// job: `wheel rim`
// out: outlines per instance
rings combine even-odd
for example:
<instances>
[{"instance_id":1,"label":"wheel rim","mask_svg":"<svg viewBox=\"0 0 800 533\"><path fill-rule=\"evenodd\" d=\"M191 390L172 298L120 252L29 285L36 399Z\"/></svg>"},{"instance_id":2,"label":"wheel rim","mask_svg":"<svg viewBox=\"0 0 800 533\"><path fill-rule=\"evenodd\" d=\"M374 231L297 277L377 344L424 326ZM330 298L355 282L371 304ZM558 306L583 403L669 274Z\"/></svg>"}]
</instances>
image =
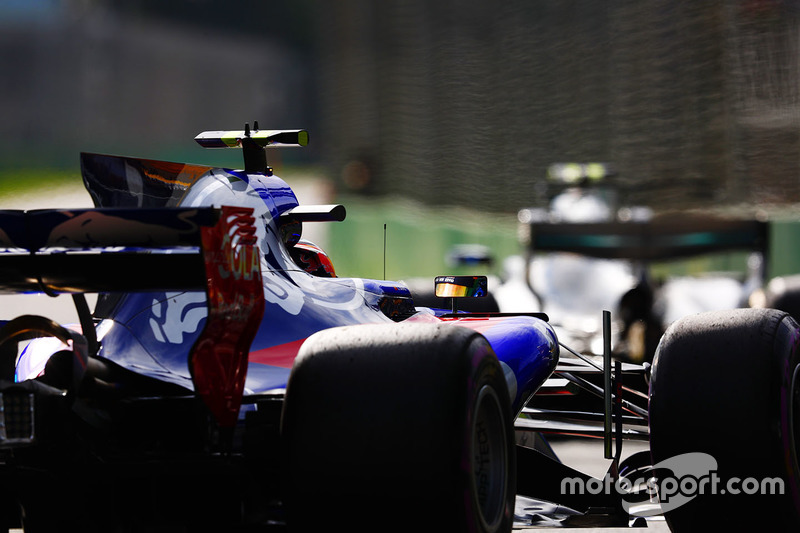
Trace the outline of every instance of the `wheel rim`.
<instances>
[{"instance_id":1,"label":"wheel rim","mask_svg":"<svg viewBox=\"0 0 800 533\"><path fill-rule=\"evenodd\" d=\"M484 385L478 395L472 429L472 486L474 498L478 506L481 523L486 531L493 531L497 529L502 519L506 497L506 489L508 472L507 441L506 423L498 396L492 387Z\"/></svg>"}]
</instances>

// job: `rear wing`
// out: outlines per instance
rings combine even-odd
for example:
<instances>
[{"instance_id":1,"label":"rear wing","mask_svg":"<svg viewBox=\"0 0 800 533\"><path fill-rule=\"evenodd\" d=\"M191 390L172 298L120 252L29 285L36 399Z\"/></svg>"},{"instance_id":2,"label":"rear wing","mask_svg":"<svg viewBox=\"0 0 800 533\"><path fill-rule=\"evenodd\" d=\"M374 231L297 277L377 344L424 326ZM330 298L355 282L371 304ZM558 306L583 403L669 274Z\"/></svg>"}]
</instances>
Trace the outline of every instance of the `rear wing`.
<instances>
[{"instance_id":1,"label":"rear wing","mask_svg":"<svg viewBox=\"0 0 800 533\"><path fill-rule=\"evenodd\" d=\"M757 220L742 220L689 216L666 216L640 222L576 223L559 223L535 222L528 224L528 247L531 252L569 252L597 258L651 261L678 259L713 252L744 250L766 252L769 240L768 223Z\"/></svg>"},{"instance_id":2,"label":"rear wing","mask_svg":"<svg viewBox=\"0 0 800 533\"><path fill-rule=\"evenodd\" d=\"M249 350L262 319L265 303L252 208L225 207L219 208L103 209L21 211L0 211L0 292L42 292L52 295L61 293L154 291L167 290L205 290L208 310L204 327L189 353L189 367L196 394L201 397L221 427L232 427L236 422L244 389ZM1 334L11 338L45 319L24 316L5 324ZM93 326L84 302L81 323L94 357L97 344Z\"/></svg>"},{"instance_id":3,"label":"rear wing","mask_svg":"<svg viewBox=\"0 0 800 533\"><path fill-rule=\"evenodd\" d=\"M236 244L246 244L255 232L250 215L237 208L180 208L126 209L102 208L70 210L0 211L0 293L41 292L53 295L62 293L124 292L171 290L204 290L208 287L205 266L210 250L204 250L203 237L204 232L233 232Z\"/></svg>"}]
</instances>

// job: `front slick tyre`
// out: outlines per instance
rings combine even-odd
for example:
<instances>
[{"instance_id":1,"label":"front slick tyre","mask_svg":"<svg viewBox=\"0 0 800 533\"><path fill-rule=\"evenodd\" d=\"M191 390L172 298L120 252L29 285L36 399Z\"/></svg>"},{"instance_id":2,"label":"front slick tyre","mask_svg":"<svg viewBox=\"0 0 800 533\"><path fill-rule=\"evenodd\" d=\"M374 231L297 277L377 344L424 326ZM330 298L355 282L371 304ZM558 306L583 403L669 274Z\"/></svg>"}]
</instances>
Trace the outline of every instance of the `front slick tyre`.
<instances>
[{"instance_id":1,"label":"front slick tyre","mask_svg":"<svg viewBox=\"0 0 800 533\"><path fill-rule=\"evenodd\" d=\"M655 356L650 391L650 445L654 465L669 465L671 472L655 470L660 482L662 506L669 526L674 531L740 530L742 526L757 526L764 531L796 531L799 525L800 493L797 444L800 433L800 336L797 322L786 312L763 309L740 309L689 316L673 324L664 335Z\"/></svg>"},{"instance_id":2,"label":"front slick tyre","mask_svg":"<svg viewBox=\"0 0 800 533\"><path fill-rule=\"evenodd\" d=\"M290 530L341 529L351 531L454 531L495 533L511 531L515 498L515 462L512 418L506 382L499 363L484 336L463 328L441 324L390 324L338 328L318 333L307 340L296 361L288 384L282 422L282 432L287 455L287 504Z\"/></svg>"}]
</instances>

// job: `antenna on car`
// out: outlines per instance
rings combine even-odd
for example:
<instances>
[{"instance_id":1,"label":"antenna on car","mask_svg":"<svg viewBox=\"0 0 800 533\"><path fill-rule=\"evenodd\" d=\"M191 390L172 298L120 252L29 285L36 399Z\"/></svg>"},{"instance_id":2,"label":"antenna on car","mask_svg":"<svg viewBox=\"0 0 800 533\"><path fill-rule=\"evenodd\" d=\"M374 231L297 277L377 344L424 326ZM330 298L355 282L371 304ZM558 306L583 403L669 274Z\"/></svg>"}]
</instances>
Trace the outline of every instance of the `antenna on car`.
<instances>
[{"instance_id":1,"label":"antenna on car","mask_svg":"<svg viewBox=\"0 0 800 533\"><path fill-rule=\"evenodd\" d=\"M383 280L387 279L386 276L386 254L387 232L387 225L388 224L384 223L383 228L384 231L383 234Z\"/></svg>"}]
</instances>

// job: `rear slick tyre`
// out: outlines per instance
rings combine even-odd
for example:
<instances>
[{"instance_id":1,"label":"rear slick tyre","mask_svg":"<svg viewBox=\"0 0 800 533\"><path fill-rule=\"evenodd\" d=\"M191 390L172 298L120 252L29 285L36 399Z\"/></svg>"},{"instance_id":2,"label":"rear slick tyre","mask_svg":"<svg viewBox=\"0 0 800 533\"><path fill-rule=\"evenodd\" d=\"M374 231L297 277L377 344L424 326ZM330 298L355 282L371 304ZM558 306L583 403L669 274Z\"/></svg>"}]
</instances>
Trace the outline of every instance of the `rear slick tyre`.
<instances>
[{"instance_id":1,"label":"rear slick tyre","mask_svg":"<svg viewBox=\"0 0 800 533\"><path fill-rule=\"evenodd\" d=\"M671 479L671 494L667 494L664 483L671 475L655 468L661 490L662 507L671 530L680 532L718 530L729 526L736 528L746 523L775 531L797 530L800 523L800 471L796 457L800 438L800 333L797 322L787 313L769 309L739 309L689 316L674 323L664 335L655 356L650 389L650 446L654 465L670 460L673 466L685 460L676 456L698 452L713 457L699 456L704 464L682 479Z\"/></svg>"},{"instance_id":2,"label":"rear slick tyre","mask_svg":"<svg viewBox=\"0 0 800 533\"><path fill-rule=\"evenodd\" d=\"M516 467L511 405L503 372L486 339L473 331L446 324L395 324L338 328L318 333L306 341L295 363L288 383L282 421L282 432L287 458L285 497L290 531L341 527L349 531L469 531L490 533L509 532L513 524Z\"/></svg>"}]
</instances>

